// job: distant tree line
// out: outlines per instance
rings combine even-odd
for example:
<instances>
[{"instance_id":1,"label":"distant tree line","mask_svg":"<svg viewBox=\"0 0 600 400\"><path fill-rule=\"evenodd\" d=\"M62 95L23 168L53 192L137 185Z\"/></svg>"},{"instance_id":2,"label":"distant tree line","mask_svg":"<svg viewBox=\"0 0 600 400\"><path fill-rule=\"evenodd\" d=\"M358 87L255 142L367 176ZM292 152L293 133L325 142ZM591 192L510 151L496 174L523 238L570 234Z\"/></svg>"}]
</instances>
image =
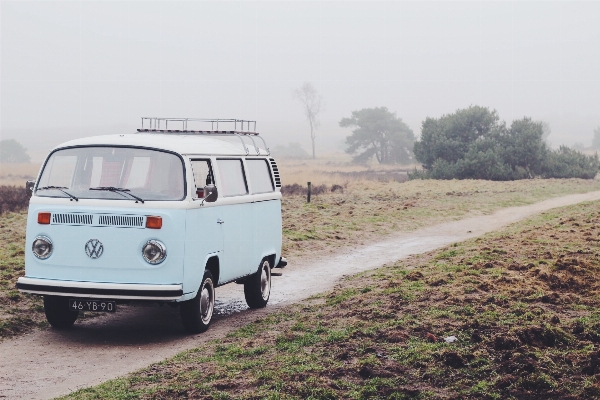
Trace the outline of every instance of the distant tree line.
<instances>
[{"instance_id":1,"label":"distant tree line","mask_svg":"<svg viewBox=\"0 0 600 400\"><path fill-rule=\"evenodd\" d=\"M30 163L30 157L27 153L27 149L20 144L20 143L13 139L9 139L5 140L0 140L0 162L11 163Z\"/></svg>"},{"instance_id":2,"label":"distant tree line","mask_svg":"<svg viewBox=\"0 0 600 400\"><path fill-rule=\"evenodd\" d=\"M366 162L375 158L381 164L420 162L424 171L416 171L410 176L416 178L455 179L517 180L537 177L546 178L576 178L593 179L600 170L600 162L597 155L587 155L565 146L555 150L549 147L546 140L551 131L548 123L525 118L513 121L509 126L499 118L497 112L481 106L472 106L438 118L428 118L422 123L421 136L417 142L411 129L399 118L385 107L364 109L352 112L351 117L342 119L339 126L355 128L346 140L348 153L353 154L355 162ZM600 127L594 135L600 147Z\"/></svg>"}]
</instances>

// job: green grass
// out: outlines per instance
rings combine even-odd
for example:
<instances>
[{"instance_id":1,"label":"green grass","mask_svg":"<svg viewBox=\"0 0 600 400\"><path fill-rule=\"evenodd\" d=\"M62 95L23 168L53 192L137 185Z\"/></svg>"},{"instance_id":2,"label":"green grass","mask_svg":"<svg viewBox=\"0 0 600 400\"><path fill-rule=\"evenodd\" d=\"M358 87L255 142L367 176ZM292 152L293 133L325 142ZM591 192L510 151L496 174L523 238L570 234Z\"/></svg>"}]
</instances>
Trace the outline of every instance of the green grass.
<instances>
[{"instance_id":1,"label":"green grass","mask_svg":"<svg viewBox=\"0 0 600 400\"><path fill-rule=\"evenodd\" d=\"M600 271L600 203L591 203L552 211L486 236L345 279L340 287L252 323L221 339L124 377L73 393L64 399L145 398L198 398L347 399L393 398L397 399L464 398L500 399L513 398L591 398L600 396L600 284L596 277ZM575 233L561 228L566 222L579 224ZM457 342L447 344L442 338L456 335Z\"/></svg>"}]
</instances>

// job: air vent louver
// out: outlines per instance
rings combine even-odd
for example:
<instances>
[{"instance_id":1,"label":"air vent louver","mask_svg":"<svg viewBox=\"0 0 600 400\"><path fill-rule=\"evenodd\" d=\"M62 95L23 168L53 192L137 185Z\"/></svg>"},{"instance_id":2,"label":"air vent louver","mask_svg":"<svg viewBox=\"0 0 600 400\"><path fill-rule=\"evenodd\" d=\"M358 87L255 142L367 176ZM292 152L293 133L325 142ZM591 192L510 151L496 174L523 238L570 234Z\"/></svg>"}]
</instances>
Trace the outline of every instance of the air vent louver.
<instances>
[{"instance_id":1,"label":"air vent louver","mask_svg":"<svg viewBox=\"0 0 600 400\"><path fill-rule=\"evenodd\" d=\"M89 214L71 213L52 213L52 224L77 225L92 225L93 219L93 215Z\"/></svg>"},{"instance_id":2,"label":"air vent louver","mask_svg":"<svg viewBox=\"0 0 600 400\"><path fill-rule=\"evenodd\" d=\"M280 188L281 187L281 183L280 176L277 165L274 159L270 157L270 161L274 177L276 187Z\"/></svg>"},{"instance_id":3,"label":"air vent louver","mask_svg":"<svg viewBox=\"0 0 600 400\"><path fill-rule=\"evenodd\" d=\"M99 218L98 225L103 226L131 227L144 227L144 217L142 216L111 215L100 215Z\"/></svg>"}]
</instances>

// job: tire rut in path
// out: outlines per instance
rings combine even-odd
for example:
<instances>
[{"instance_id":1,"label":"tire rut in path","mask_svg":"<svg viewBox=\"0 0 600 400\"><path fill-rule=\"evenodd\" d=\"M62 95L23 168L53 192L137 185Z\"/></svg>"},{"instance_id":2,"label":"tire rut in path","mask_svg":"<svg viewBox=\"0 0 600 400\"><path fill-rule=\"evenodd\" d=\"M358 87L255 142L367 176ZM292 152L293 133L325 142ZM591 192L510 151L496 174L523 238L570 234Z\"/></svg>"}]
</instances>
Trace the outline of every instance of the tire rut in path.
<instances>
[{"instance_id":1,"label":"tire rut in path","mask_svg":"<svg viewBox=\"0 0 600 400\"><path fill-rule=\"evenodd\" d=\"M270 304L264 309L250 311L244 304L243 286L232 284L216 289L216 314L210 329L204 334L189 336L185 334L180 322L178 309L145 304L124 307L118 313L76 322L75 329L64 331L50 329L36 331L18 338L0 343L0 397L12 399L45 399L62 395L121 376L222 336L262 316L280 309L286 305L332 288L341 277L381 266L409 256L437 249L446 245L482 235L546 210L587 201L600 200L600 191L573 195L546 200L532 205L502 209L490 215L478 216L392 235L375 244L343 249L333 254L316 258L307 255L292 261L283 272L283 277L274 277Z\"/></svg>"}]
</instances>

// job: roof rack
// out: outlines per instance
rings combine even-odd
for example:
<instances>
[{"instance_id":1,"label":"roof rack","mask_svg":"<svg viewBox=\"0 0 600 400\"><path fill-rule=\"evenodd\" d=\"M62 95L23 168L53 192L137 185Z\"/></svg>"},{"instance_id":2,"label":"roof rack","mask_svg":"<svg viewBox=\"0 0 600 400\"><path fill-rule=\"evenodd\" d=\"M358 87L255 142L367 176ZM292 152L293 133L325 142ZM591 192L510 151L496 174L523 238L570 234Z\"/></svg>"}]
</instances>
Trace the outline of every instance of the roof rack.
<instances>
[{"instance_id":1,"label":"roof rack","mask_svg":"<svg viewBox=\"0 0 600 400\"><path fill-rule=\"evenodd\" d=\"M150 117L142 117L142 127L136 131L147 133L161 133L191 135L234 136L239 138L247 156L251 152L242 138L247 136L252 141L252 145L256 151L256 155L260 155L260 150L253 137L259 138L263 143L268 155L270 155L270 151L264 139L256 131L256 121L235 119L212 119L190 118L172 118ZM219 129L219 124L224 125L229 128L234 129ZM176 129L169 129L169 124L176 125ZM198 126L205 129L188 129ZM207 129L209 123L211 128Z\"/></svg>"}]
</instances>

